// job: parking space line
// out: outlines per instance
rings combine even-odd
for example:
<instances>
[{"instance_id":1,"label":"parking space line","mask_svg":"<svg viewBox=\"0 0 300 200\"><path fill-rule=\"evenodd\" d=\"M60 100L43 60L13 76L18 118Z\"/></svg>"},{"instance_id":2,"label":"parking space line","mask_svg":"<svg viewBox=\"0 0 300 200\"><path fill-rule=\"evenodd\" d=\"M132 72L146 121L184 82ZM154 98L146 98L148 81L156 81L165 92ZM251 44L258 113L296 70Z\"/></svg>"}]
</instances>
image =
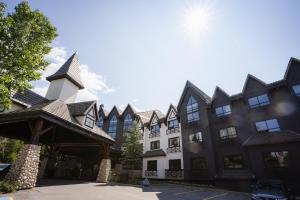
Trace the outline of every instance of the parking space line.
<instances>
[{"instance_id":1,"label":"parking space line","mask_svg":"<svg viewBox=\"0 0 300 200\"><path fill-rule=\"evenodd\" d=\"M201 191L204 191L202 189L200 190L195 190L183 192L177 193L174 194L176 195L180 195L190 193Z\"/></svg>"},{"instance_id":2,"label":"parking space line","mask_svg":"<svg viewBox=\"0 0 300 200\"><path fill-rule=\"evenodd\" d=\"M204 200L208 200L212 199L223 196L225 196L229 193L225 193L221 194L209 197L202 199Z\"/></svg>"}]
</instances>

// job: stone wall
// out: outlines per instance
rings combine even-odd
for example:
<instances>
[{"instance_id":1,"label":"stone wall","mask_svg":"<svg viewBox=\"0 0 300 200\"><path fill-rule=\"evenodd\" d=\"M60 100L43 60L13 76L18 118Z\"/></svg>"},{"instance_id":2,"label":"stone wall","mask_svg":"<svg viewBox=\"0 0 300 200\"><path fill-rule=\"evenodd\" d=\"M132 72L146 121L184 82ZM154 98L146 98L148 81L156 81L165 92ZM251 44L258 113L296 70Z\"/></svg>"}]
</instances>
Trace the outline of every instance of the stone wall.
<instances>
[{"instance_id":1,"label":"stone wall","mask_svg":"<svg viewBox=\"0 0 300 200\"><path fill-rule=\"evenodd\" d=\"M108 182L108 178L111 170L111 160L109 159L102 159L101 162L98 175L96 181L97 182L107 183Z\"/></svg>"},{"instance_id":2,"label":"stone wall","mask_svg":"<svg viewBox=\"0 0 300 200\"><path fill-rule=\"evenodd\" d=\"M18 154L16 159L6 177L7 180L13 181L17 184L17 189L29 189L35 187L38 173L40 154L41 146L37 145L28 144L24 144L24 145Z\"/></svg>"}]
</instances>

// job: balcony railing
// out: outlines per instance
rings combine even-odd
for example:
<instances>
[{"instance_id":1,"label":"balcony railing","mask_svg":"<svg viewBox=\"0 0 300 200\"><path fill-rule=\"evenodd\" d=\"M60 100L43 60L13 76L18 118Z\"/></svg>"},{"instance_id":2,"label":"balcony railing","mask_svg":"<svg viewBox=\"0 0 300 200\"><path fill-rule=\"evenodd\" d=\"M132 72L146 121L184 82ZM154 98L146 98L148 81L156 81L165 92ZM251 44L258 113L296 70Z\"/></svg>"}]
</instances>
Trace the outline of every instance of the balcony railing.
<instances>
[{"instance_id":1,"label":"balcony railing","mask_svg":"<svg viewBox=\"0 0 300 200\"><path fill-rule=\"evenodd\" d=\"M157 171L151 171L145 170L145 176L148 177L156 177L157 175Z\"/></svg>"},{"instance_id":2,"label":"balcony railing","mask_svg":"<svg viewBox=\"0 0 300 200\"><path fill-rule=\"evenodd\" d=\"M149 133L149 138L158 137L160 136L160 132L156 132L152 133Z\"/></svg>"},{"instance_id":3,"label":"balcony railing","mask_svg":"<svg viewBox=\"0 0 300 200\"><path fill-rule=\"evenodd\" d=\"M167 153L172 153L181 152L181 147L179 146L176 146L172 147L168 147L167 149Z\"/></svg>"},{"instance_id":4,"label":"balcony railing","mask_svg":"<svg viewBox=\"0 0 300 200\"><path fill-rule=\"evenodd\" d=\"M165 170L165 176L168 178L178 178L183 177L183 170L182 169L180 170Z\"/></svg>"},{"instance_id":5,"label":"balcony railing","mask_svg":"<svg viewBox=\"0 0 300 200\"><path fill-rule=\"evenodd\" d=\"M166 131L167 136L168 135L173 133L177 133L180 132L180 128L178 127L170 129L168 129Z\"/></svg>"}]
</instances>

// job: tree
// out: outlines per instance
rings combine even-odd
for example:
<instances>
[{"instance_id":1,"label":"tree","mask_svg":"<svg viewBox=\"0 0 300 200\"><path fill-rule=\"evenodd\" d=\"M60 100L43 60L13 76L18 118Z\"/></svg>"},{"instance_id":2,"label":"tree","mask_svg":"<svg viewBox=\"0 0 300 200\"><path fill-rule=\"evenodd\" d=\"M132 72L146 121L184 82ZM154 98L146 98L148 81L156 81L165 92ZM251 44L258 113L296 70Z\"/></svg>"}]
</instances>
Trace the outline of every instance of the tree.
<instances>
[{"instance_id":1,"label":"tree","mask_svg":"<svg viewBox=\"0 0 300 200\"><path fill-rule=\"evenodd\" d=\"M40 11L36 10L32 11L28 2L24 1L15 7L15 11L13 13L5 14L6 5L0 2L0 102L5 108L9 108L11 104L11 92L14 91L22 92L27 88L31 88L32 86L30 82L36 80L40 79L42 70L44 70L48 63L43 57L51 51L51 43L57 35L56 28L51 23L46 16L43 15Z\"/></svg>"},{"instance_id":2,"label":"tree","mask_svg":"<svg viewBox=\"0 0 300 200\"><path fill-rule=\"evenodd\" d=\"M0 164L1 162L6 163L13 163L16 159L16 157L18 153L22 147L23 146L23 142L19 140L10 139L2 137L0 137Z\"/></svg>"},{"instance_id":3,"label":"tree","mask_svg":"<svg viewBox=\"0 0 300 200\"><path fill-rule=\"evenodd\" d=\"M124 134L124 141L122 147L122 158L124 163L124 167L126 168L135 169L140 169L142 166L141 160L142 162L143 147L141 143L140 142L141 134L136 121L133 121L132 127L129 131Z\"/></svg>"}]
</instances>

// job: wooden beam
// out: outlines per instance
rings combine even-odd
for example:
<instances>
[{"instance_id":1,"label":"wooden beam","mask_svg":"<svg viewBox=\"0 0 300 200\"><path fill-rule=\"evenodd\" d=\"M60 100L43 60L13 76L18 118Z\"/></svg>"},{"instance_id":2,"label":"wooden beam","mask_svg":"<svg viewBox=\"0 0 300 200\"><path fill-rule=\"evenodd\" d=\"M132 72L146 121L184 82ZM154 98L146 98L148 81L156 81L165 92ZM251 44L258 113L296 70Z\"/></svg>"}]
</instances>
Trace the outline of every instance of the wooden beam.
<instances>
[{"instance_id":1,"label":"wooden beam","mask_svg":"<svg viewBox=\"0 0 300 200\"><path fill-rule=\"evenodd\" d=\"M42 119L38 119L35 123L34 127L32 131L31 137L29 142L32 144L38 144L39 140L39 138L40 134L39 134L43 127L44 121Z\"/></svg>"},{"instance_id":2,"label":"wooden beam","mask_svg":"<svg viewBox=\"0 0 300 200\"><path fill-rule=\"evenodd\" d=\"M57 127L55 126L57 125L53 125L49 127L41 131L40 131L39 135L41 136L47 132Z\"/></svg>"}]
</instances>

